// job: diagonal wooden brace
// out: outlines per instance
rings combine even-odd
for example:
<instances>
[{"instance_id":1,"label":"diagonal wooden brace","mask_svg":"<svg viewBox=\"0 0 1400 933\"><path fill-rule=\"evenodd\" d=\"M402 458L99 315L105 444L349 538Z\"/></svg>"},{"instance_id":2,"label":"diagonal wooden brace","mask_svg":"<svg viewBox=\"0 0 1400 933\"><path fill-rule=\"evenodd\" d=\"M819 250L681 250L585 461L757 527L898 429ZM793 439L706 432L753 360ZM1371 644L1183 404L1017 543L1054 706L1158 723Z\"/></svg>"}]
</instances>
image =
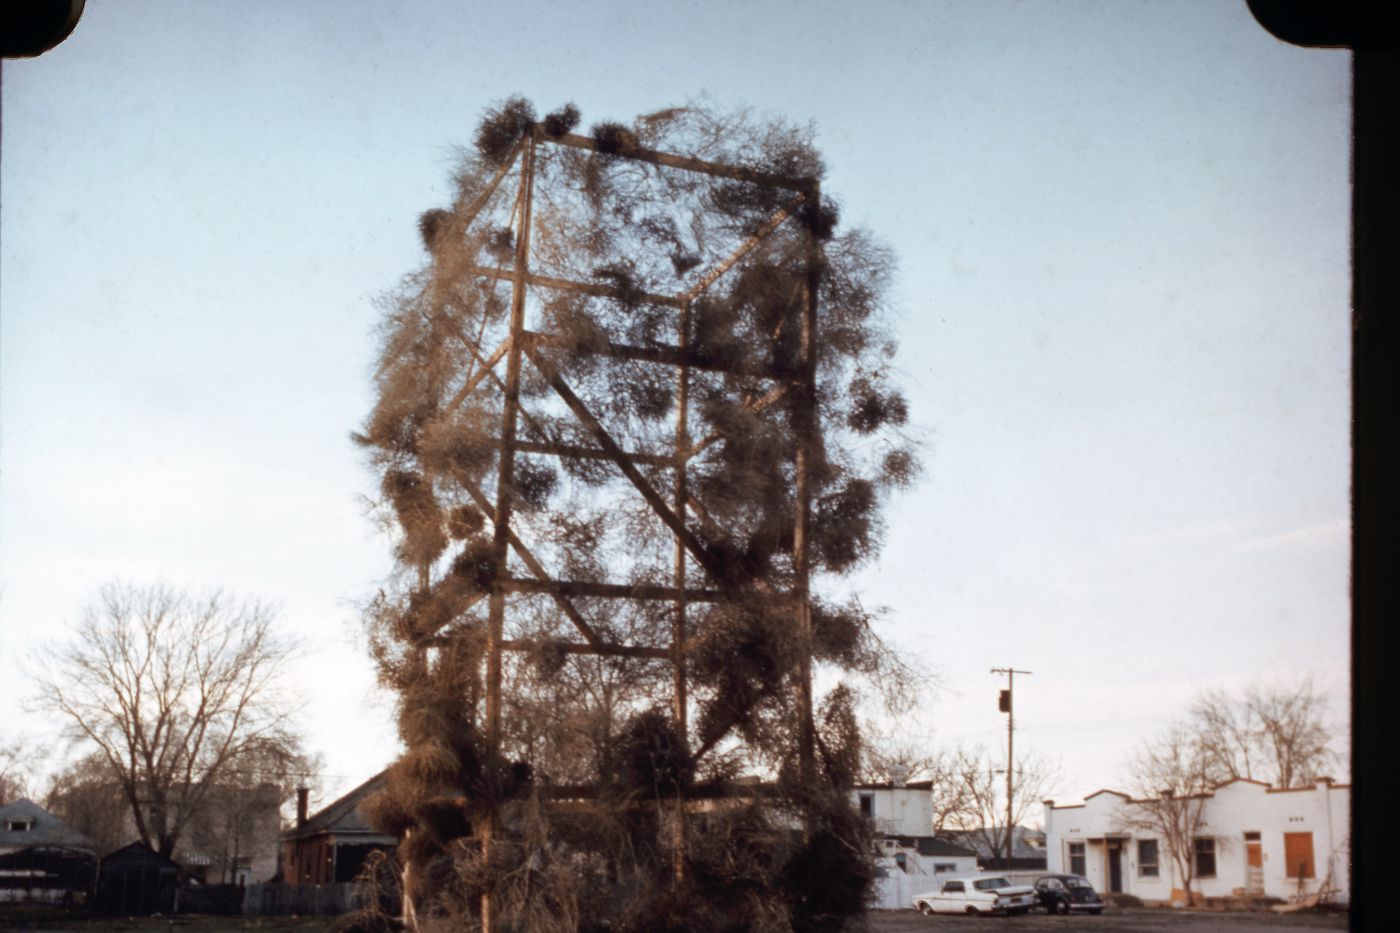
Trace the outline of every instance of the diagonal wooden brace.
<instances>
[{"instance_id":1,"label":"diagonal wooden brace","mask_svg":"<svg viewBox=\"0 0 1400 933\"><path fill-rule=\"evenodd\" d=\"M703 276L698 282L679 297L682 302L689 303L705 291L773 232L805 199L805 195L800 194L778 211L728 257L719 263Z\"/></svg>"},{"instance_id":2,"label":"diagonal wooden brace","mask_svg":"<svg viewBox=\"0 0 1400 933\"><path fill-rule=\"evenodd\" d=\"M484 359L480 356L480 348L470 342L466 336L459 334L457 335L472 354L480 368L461 387L448 404L447 411L455 410L475 388L489 375L493 375L494 366L507 354L512 340L508 335L490 356Z\"/></svg>"},{"instance_id":3,"label":"diagonal wooden brace","mask_svg":"<svg viewBox=\"0 0 1400 933\"><path fill-rule=\"evenodd\" d=\"M709 551L640 472L632 460L567 384L550 362L537 351L532 340L528 338L523 341L522 351L590 433L660 518L685 546L687 550L715 581L723 585L729 582L729 574L713 553Z\"/></svg>"},{"instance_id":4,"label":"diagonal wooden brace","mask_svg":"<svg viewBox=\"0 0 1400 933\"><path fill-rule=\"evenodd\" d=\"M600 646L604 643L565 594L555 590L548 592L556 605L573 624L590 645ZM507 529L507 536L511 547L535 576L542 581L551 582L552 578L542 564L512 530ZM491 503L477 484L464 476L463 484L482 512L488 515L492 514Z\"/></svg>"}]
</instances>

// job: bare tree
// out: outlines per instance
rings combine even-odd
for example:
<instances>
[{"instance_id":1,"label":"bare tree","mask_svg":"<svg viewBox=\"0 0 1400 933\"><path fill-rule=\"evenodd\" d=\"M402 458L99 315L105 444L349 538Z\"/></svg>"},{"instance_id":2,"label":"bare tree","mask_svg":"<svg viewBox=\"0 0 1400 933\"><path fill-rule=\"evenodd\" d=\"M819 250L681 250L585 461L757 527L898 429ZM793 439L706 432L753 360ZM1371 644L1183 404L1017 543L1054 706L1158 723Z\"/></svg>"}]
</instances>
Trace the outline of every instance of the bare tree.
<instances>
[{"instance_id":1,"label":"bare tree","mask_svg":"<svg viewBox=\"0 0 1400 933\"><path fill-rule=\"evenodd\" d=\"M44 807L93 842L99 856L112 851L131 841L134 835L132 816L118 779L104 755L98 751L84 756L53 776L44 799Z\"/></svg>"},{"instance_id":2,"label":"bare tree","mask_svg":"<svg viewBox=\"0 0 1400 933\"><path fill-rule=\"evenodd\" d=\"M872 783L897 780L929 782L932 808L931 833L936 836L945 830L966 825L970 822L971 799L959 765L957 752L946 748L939 748L907 737L907 722L901 721L892 726L867 720L861 725L862 747L861 781Z\"/></svg>"},{"instance_id":3,"label":"bare tree","mask_svg":"<svg viewBox=\"0 0 1400 933\"><path fill-rule=\"evenodd\" d=\"M1196 874L1195 847L1202 828L1205 799L1214 785L1210 772L1212 751L1194 729L1179 724L1173 726L1163 735L1140 748L1130 764L1135 797L1125 808L1129 824L1158 834L1172 860L1189 906L1195 904L1191 886Z\"/></svg>"},{"instance_id":4,"label":"bare tree","mask_svg":"<svg viewBox=\"0 0 1400 933\"><path fill-rule=\"evenodd\" d=\"M993 853L1007 853L1008 865L1013 854L1014 828L1023 823L1032 806L1043 799L1045 789L1054 777L1057 769L1053 763L1033 753L1019 755L1015 763L1014 797L1008 810L1006 795L1005 762L979 746L971 750L959 749L951 756L965 801L962 810L952 815L949 821L951 828L960 830L982 843ZM1011 815L1011 827L1006 822L1008 811Z\"/></svg>"},{"instance_id":5,"label":"bare tree","mask_svg":"<svg viewBox=\"0 0 1400 933\"><path fill-rule=\"evenodd\" d=\"M27 751L23 738L0 743L0 804L8 803L28 795L34 770L30 755Z\"/></svg>"},{"instance_id":6,"label":"bare tree","mask_svg":"<svg viewBox=\"0 0 1400 933\"><path fill-rule=\"evenodd\" d=\"M1206 757L1207 772L1215 783L1236 778L1258 779L1283 788L1310 783L1336 763L1327 697L1311 677L1292 683L1257 683L1249 685L1240 696L1216 690L1199 694L1192 707L1189 726L1200 738Z\"/></svg>"},{"instance_id":7,"label":"bare tree","mask_svg":"<svg viewBox=\"0 0 1400 933\"><path fill-rule=\"evenodd\" d=\"M252 748L214 782L188 825L185 848L209 856L214 874L209 880L234 882L241 861L275 851L281 826L280 807L293 797L298 787L316 788L322 766L320 757L308 755L282 742L270 742Z\"/></svg>"},{"instance_id":8,"label":"bare tree","mask_svg":"<svg viewBox=\"0 0 1400 933\"><path fill-rule=\"evenodd\" d=\"M140 587L114 584L103 587L95 603L87 607L70 641L48 652L40 682L40 703L67 718L69 736L76 744L91 744L111 768L141 840L168 858L213 786L249 756L270 746L294 749L296 741L288 723L293 706L278 681L292 645L273 631L274 614L260 603L236 601L218 592L196 598L162 586Z\"/></svg>"}]
</instances>

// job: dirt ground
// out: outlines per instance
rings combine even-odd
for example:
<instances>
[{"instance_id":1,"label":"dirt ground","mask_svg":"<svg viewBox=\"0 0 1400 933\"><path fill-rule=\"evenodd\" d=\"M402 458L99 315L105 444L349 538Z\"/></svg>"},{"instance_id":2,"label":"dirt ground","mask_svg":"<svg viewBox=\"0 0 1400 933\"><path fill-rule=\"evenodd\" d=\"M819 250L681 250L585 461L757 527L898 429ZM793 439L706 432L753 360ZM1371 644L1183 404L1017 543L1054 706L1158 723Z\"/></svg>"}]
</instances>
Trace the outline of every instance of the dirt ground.
<instances>
[{"instance_id":1,"label":"dirt ground","mask_svg":"<svg viewBox=\"0 0 1400 933\"><path fill-rule=\"evenodd\" d=\"M50 911L34 911L0 910L0 931L25 930L72 933L107 933L111 931L128 931L134 933L241 933L248 930L263 933L328 933L337 917L252 917L234 916L226 917L179 915L170 917L106 918L61 915Z\"/></svg>"},{"instance_id":2,"label":"dirt ground","mask_svg":"<svg viewBox=\"0 0 1400 933\"><path fill-rule=\"evenodd\" d=\"M955 915L922 916L912 911L880 911L869 914L869 933L1011 933L1015 931L1088 931L1092 933L1127 933L1167 931L1174 933L1209 933L1238 930L1254 933L1326 933L1347 929L1347 915L1339 913L1319 914L1220 913L1158 909L1118 909L1099 916L1061 917L1037 914L1015 917L967 917ZM212 917L181 915L170 917L125 918L65 917L46 912L0 910L0 930L67 931L71 933L105 933L122 930L131 933L226 933L328 933L336 918L323 917Z\"/></svg>"},{"instance_id":3,"label":"dirt ground","mask_svg":"<svg viewBox=\"0 0 1400 933\"><path fill-rule=\"evenodd\" d=\"M1166 931L1174 933L1206 933L1235 930L1263 933L1282 931L1289 933L1319 933L1349 929L1345 913L1276 914L1272 913L1235 913L1155 909L1124 909L1110 909L1100 916L1056 916L1039 914L1011 917L969 917L957 915L939 915L925 917L913 911L889 911L871 912L870 933L971 933L978 930L999 933L1018 931L1086 931L1090 933L1128 933Z\"/></svg>"}]
</instances>

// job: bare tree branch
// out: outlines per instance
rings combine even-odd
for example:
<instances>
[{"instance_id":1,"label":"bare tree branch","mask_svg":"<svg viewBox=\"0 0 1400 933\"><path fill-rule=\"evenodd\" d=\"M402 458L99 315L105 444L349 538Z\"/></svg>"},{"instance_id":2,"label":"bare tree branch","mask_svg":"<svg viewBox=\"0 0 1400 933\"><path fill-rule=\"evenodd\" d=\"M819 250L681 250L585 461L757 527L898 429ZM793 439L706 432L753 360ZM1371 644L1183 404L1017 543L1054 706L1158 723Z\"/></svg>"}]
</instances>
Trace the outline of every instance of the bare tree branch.
<instances>
[{"instance_id":1,"label":"bare tree branch","mask_svg":"<svg viewBox=\"0 0 1400 933\"><path fill-rule=\"evenodd\" d=\"M1132 825L1159 835L1174 863L1189 907L1195 903L1191 887L1195 875L1195 842L1201 831L1205 800L1214 785L1210 773L1213 747L1189 726L1175 725L1159 738L1149 742L1139 749L1131 763L1136 799L1125 809L1126 819Z\"/></svg>"},{"instance_id":2,"label":"bare tree branch","mask_svg":"<svg viewBox=\"0 0 1400 933\"><path fill-rule=\"evenodd\" d=\"M1207 773L1215 784L1235 778L1259 780L1284 788L1310 783L1339 761L1333 747L1335 729L1330 722L1327 697L1312 678L1303 678L1295 682L1251 683L1240 696L1217 690L1201 693L1192 705L1188 728L1196 735L1202 746Z\"/></svg>"},{"instance_id":3,"label":"bare tree branch","mask_svg":"<svg viewBox=\"0 0 1400 933\"><path fill-rule=\"evenodd\" d=\"M269 747L295 751L297 742L288 722L295 705L277 683L293 644L273 631L274 614L262 604L235 601L219 592L196 598L162 586L138 587L113 584L101 589L96 603L87 608L71 640L47 653L40 685L40 702L67 718L69 739L94 745L124 796L142 840L168 858L174 851L186 827L212 787L254 752L265 753Z\"/></svg>"}]
</instances>

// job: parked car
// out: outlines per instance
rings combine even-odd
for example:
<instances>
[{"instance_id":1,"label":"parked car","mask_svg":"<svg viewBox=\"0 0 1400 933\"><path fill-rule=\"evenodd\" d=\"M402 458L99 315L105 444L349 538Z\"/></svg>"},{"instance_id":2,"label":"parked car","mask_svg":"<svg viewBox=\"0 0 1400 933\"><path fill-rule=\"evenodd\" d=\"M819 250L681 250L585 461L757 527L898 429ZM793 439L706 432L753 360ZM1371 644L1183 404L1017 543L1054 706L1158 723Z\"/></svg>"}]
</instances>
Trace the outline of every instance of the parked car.
<instances>
[{"instance_id":1,"label":"parked car","mask_svg":"<svg viewBox=\"0 0 1400 933\"><path fill-rule=\"evenodd\" d=\"M1032 886L1014 885L1002 876L992 874L949 878L945 880L939 890L917 895L913 899L913 907L925 914L940 913L964 913L968 914L991 913L1020 914L1026 913L1039 903L1036 891Z\"/></svg>"},{"instance_id":2,"label":"parked car","mask_svg":"<svg viewBox=\"0 0 1400 933\"><path fill-rule=\"evenodd\" d=\"M1044 875L1035 881L1035 887L1040 903L1049 913L1067 914L1071 912L1087 912L1093 914L1101 913L1105 905L1088 880L1080 876L1069 874Z\"/></svg>"}]
</instances>

